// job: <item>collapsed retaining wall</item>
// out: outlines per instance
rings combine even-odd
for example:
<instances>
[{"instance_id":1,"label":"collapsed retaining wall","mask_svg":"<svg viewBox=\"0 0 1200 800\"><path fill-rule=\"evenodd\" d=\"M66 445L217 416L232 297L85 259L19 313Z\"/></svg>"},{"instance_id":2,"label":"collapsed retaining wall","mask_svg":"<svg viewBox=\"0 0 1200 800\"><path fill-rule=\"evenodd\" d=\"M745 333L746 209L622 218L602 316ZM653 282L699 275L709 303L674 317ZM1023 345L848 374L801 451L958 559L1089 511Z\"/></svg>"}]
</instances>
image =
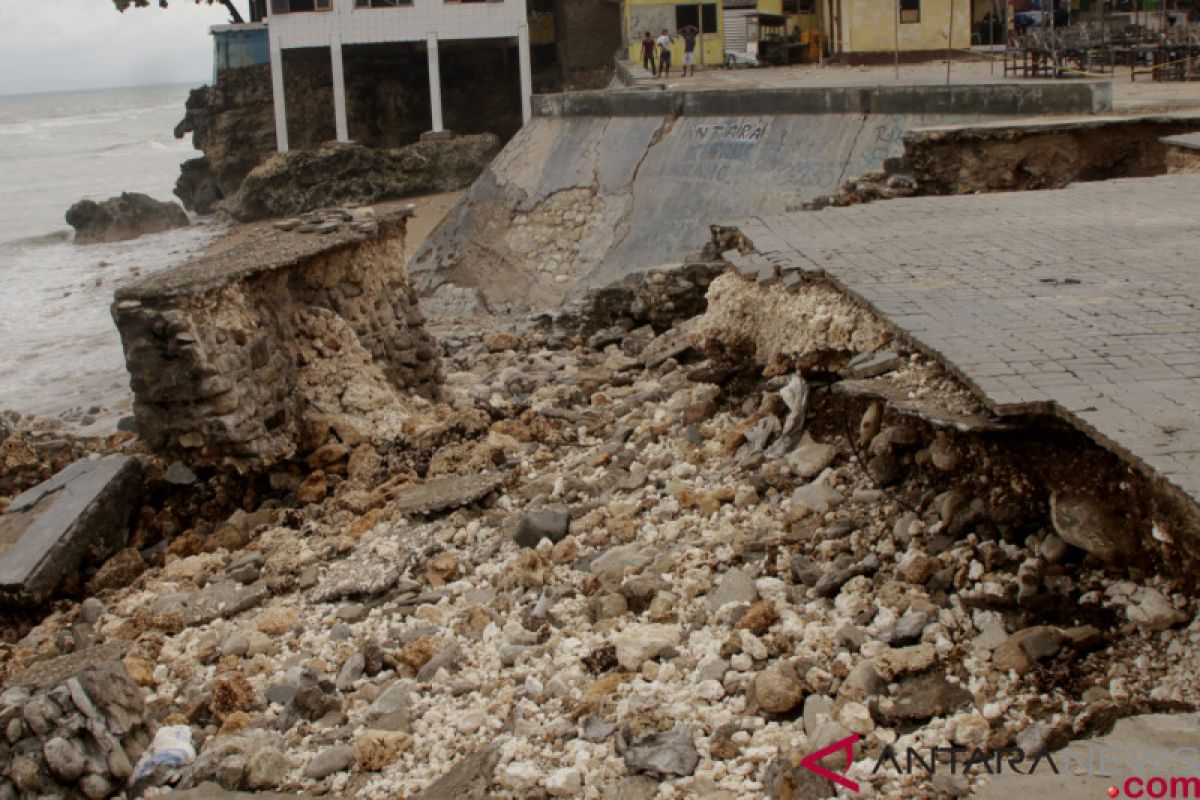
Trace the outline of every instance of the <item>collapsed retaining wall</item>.
<instances>
[{"instance_id":1,"label":"collapsed retaining wall","mask_svg":"<svg viewBox=\"0 0 1200 800\"><path fill-rule=\"evenodd\" d=\"M156 450L194 464L258 469L323 445L331 428L344 444L367 439L376 422L371 415L392 405L398 391L435 394L440 377L439 357L403 271L406 219L412 212L406 209L381 214L376 223L339 225L336 219L324 226L339 229L319 235L265 228L226 252L206 256L118 291L112 311L122 338L140 435Z\"/></svg>"},{"instance_id":2,"label":"collapsed retaining wall","mask_svg":"<svg viewBox=\"0 0 1200 800\"><path fill-rule=\"evenodd\" d=\"M792 89L686 92L637 90L575 93L537 98L534 119L511 141L418 252L412 265L414 285L421 294L432 293L444 284L477 288L490 306L537 307L555 306L574 291L606 285L632 272L679 260L704 245L711 221L785 212L837 191L847 178L878 167L903 151L902 134L913 127L1032 114L1086 114L1111 108L1111 85L1049 82L1036 84Z\"/></svg>"}]
</instances>

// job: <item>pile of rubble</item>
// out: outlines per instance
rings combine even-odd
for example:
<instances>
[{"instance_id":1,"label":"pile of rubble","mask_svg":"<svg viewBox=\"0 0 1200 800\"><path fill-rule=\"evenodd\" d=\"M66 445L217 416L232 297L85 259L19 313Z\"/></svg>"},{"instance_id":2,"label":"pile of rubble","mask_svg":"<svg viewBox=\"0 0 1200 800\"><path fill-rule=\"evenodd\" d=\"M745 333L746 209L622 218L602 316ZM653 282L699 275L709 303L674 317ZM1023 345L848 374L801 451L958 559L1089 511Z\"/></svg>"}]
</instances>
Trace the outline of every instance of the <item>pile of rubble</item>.
<instances>
[{"instance_id":1,"label":"pile of rubble","mask_svg":"<svg viewBox=\"0 0 1200 800\"><path fill-rule=\"evenodd\" d=\"M1031 753L1140 710L1195 704L1197 628L1185 588L1156 575L1139 531L1152 521L1109 508L1100 489L1133 498L1138 479L1116 459L1062 430L1026 432L990 418L961 387L850 303L820 285L801 286L768 309L760 286L731 272L712 281L704 314L654 325L652 303L586 333L539 321L495 321L488 331L429 324L442 343L445 378L440 399L414 400L405 422L349 445L331 435L298 469L280 468L230 516L134 552L147 563L81 603L63 601L38 625L0 652L8 683L0 707L14 759L0 781L0 797L70 785L88 797L127 774L73 726L91 718L70 685L46 690L60 716L36 729L38 696L20 687L66 652L114 646L144 705L118 737L132 761L148 743L147 731L185 725L197 755L160 778L182 789L212 781L226 788L369 798L658 798L823 797L837 788L800 764L805 755L857 734L849 777L878 796L961 796L986 771L910 775L876 761L887 748L962 747L968 755L1016 745ZM1062 446L1087 487L1067 485L1049 465Z\"/></svg>"},{"instance_id":2,"label":"pile of rubble","mask_svg":"<svg viewBox=\"0 0 1200 800\"><path fill-rule=\"evenodd\" d=\"M347 229L358 233L373 234L378 228L375 211L371 205L351 208L326 208L304 213L297 217L285 218L272 224L277 230L311 234L328 234Z\"/></svg>"}]
</instances>

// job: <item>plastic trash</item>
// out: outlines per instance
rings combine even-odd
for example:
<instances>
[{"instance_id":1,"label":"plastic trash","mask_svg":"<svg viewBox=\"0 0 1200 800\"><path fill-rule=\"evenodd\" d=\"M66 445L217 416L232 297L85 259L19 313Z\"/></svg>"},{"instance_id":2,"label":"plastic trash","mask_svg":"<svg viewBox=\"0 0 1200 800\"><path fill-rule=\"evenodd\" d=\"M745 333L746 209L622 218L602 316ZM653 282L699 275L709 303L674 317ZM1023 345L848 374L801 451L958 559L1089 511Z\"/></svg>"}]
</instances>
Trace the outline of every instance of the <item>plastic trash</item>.
<instances>
[{"instance_id":1,"label":"plastic trash","mask_svg":"<svg viewBox=\"0 0 1200 800\"><path fill-rule=\"evenodd\" d=\"M137 784L152 775L158 779L153 782L159 786L177 776L177 770L195 760L196 753L192 740L192 732L188 725L176 725L161 728L157 731L149 747L139 760L129 784Z\"/></svg>"}]
</instances>

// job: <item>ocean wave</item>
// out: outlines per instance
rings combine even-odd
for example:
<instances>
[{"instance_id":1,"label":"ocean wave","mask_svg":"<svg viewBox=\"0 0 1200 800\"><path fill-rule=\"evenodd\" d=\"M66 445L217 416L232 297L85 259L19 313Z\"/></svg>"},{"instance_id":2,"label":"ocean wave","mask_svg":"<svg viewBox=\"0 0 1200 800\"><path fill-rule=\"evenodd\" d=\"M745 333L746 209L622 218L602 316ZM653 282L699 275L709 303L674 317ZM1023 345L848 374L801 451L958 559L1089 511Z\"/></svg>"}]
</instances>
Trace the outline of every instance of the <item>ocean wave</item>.
<instances>
[{"instance_id":1,"label":"ocean wave","mask_svg":"<svg viewBox=\"0 0 1200 800\"><path fill-rule=\"evenodd\" d=\"M9 248L57 244L70 241L71 235L71 229L60 229L51 232L0 242L0 248Z\"/></svg>"}]
</instances>

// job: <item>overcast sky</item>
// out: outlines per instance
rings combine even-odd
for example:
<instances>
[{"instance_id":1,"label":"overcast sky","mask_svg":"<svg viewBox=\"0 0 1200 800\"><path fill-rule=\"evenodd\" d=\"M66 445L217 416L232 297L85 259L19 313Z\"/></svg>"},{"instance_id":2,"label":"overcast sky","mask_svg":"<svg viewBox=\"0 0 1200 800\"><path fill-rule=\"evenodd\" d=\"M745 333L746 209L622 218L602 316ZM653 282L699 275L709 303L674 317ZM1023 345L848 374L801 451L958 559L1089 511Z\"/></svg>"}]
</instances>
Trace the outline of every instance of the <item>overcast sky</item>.
<instances>
[{"instance_id":1,"label":"overcast sky","mask_svg":"<svg viewBox=\"0 0 1200 800\"><path fill-rule=\"evenodd\" d=\"M203 83L212 79L212 43L207 27L228 22L227 11L221 6L196 5L190 0L172 0L168 9L159 9L155 1L150 7L118 13L110 0L0 0L0 95L104 87L183 82ZM245 2L237 1L240 10L246 15Z\"/></svg>"}]
</instances>

